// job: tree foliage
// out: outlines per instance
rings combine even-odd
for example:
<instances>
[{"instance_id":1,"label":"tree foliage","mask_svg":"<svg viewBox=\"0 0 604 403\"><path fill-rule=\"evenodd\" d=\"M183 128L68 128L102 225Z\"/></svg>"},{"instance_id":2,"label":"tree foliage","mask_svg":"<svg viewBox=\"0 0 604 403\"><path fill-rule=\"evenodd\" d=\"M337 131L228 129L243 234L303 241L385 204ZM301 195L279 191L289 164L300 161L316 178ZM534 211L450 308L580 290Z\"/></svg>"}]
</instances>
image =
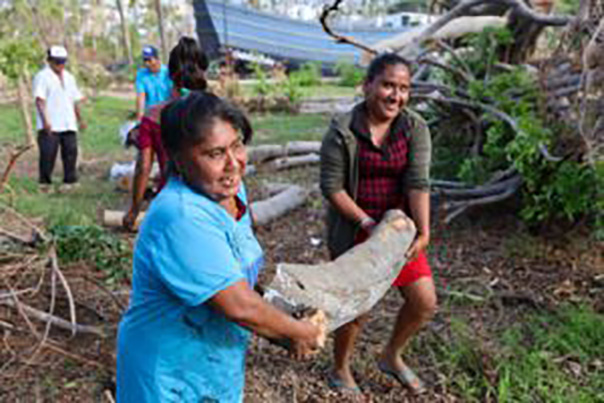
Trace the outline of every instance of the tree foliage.
<instances>
[{"instance_id":1,"label":"tree foliage","mask_svg":"<svg viewBox=\"0 0 604 403\"><path fill-rule=\"evenodd\" d=\"M465 147L464 156L451 155L453 166L455 160L461 161L457 166L457 177L469 183L483 184L497 172L512 166L523 178L521 215L530 225L561 220L572 222L584 216L594 215L604 207L604 203L597 201L597 189L604 184L603 172L599 172L583 160L579 150L563 148L562 143L565 135L574 129L561 125L546 124L542 106L546 101L539 89L535 74L523 66L509 66L504 70L498 68L497 46L508 44L512 37L507 30L486 29L483 33L471 37L465 45L472 50L464 58L451 64L459 68L469 69L472 78L463 89L476 104L488 104L501 114L482 111L480 119L484 137L478 150ZM449 84L459 86L459 82L448 72L440 73L441 80ZM561 158L547 158L544 150L558 150ZM437 127L436 131L446 128L450 131L451 124L444 123ZM501 119L503 114L509 119ZM463 144L468 144L464 137Z\"/></svg>"}]
</instances>

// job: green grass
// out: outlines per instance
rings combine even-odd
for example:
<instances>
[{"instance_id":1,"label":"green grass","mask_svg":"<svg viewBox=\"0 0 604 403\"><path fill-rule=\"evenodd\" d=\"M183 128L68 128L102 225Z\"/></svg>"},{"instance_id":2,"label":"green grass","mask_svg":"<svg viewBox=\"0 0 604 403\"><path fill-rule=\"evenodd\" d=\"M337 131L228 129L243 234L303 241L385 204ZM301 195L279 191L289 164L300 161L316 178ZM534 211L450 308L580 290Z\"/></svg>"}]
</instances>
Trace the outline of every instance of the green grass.
<instances>
[{"instance_id":1,"label":"green grass","mask_svg":"<svg viewBox=\"0 0 604 403\"><path fill-rule=\"evenodd\" d=\"M126 120L129 114L134 108L134 101L108 97L99 97L85 105L83 109L84 118L88 125L88 129L79 135L82 148L85 154L103 155L113 152L122 150L118 133L118 129Z\"/></svg>"},{"instance_id":2,"label":"green grass","mask_svg":"<svg viewBox=\"0 0 604 403\"><path fill-rule=\"evenodd\" d=\"M528 314L501 334L481 335L466 322L458 317L452 317L447 341L442 339L443 335L429 334L424 340L415 342L413 348L417 354L431 352L436 365L444 376L445 383L465 401L474 402L490 401L507 402L604 402L604 369L601 364L604 359L604 316L587 307L568 305L553 313L536 313ZM574 373L572 368L579 368L580 372Z\"/></svg>"},{"instance_id":3,"label":"green grass","mask_svg":"<svg viewBox=\"0 0 604 403\"><path fill-rule=\"evenodd\" d=\"M13 105L5 104L0 106L0 126L3 130L0 130L0 144L6 143L11 144L20 144L24 143L24 132L20 113L18 108ZM32 112L32 122L35 122L35 118Z\"/></svg>"},{"instance_id":4,"label":"green grass","mask_svg":"<svg viewBox=\"0 0 604 403\"><path fill-rule=\"evenodd\" d=\"M98 179L99 170L104 172L108 167L107 163L95 169L95 173L85 172L80 175L80 187L67 194L43 194L38 191L37 180L37 158L34 150L22 157L29 166L28 173L12 174L9 183L9 191L0 195L0 201L11 205L25 215L43 218L48 225L89 225L97 222L97 212L104 208L121 208L125 196L115 191L115 185L107 180ZM118 134L118 128L125 120L133 104L127 100L103 97L86 102L83 108L84 117L89 129L79 134L80 146L85 158L96 158L123 159L129 155L121 146ZM4 129L0 132L0 143L22 144L23 138L19 111L15 105L0 105L0 123ZM60 160L55 167L55 182L60 183Z\"/></svg>"},{"instance_id":5,"label":"green grass","mask_svg":"<svg viewBox=\"0 0 604 403\"><path fill-rule=\"evenodd\" d=\"M122 209L126 196L115 191L115 184L109 181L81 175L80 186L67 193L55 193L49 194L39 193L36 178L18 177L12 177L9 182L9 190L0 195L0 202L10 205L18 211L28 216L43 218L48 226L65 225L90 225L98 223L98 213L104 209Z\"/></svg>"},{"instance_id":6,"label":"green grass","mask_svg":"<svg viewBox=\"0 0 604 403\"><path fill-rule=\"evenodd\" d=\"M255 136L251 144L266 144L271 143L282 144L289 141L306 140L321 140L328 127L330 116L319 114L306 115L268 114L263 116L261 115L252 116L252 124L255 131Z\"/></svg>"},{"instance_id":7,"label":"green grass","mask_svg":"<svg viewBox=\"0 0 604 403\"><path fill-rule=\"evenodd\" d=\"M80 143L85 159L107 159L107 162L97 164L90 170L80 173L81 187L68 194L44 194L39 192L36 180L37 170L37 156L31 151L23 157L22 163L30 165L25 174L22 169L19 174L13 174L9 182L9 191L0 196L0 202L8 203L25 215L36 217L42 217L49 226L64 225L90 225L98 223L97 213L103 209L123 209L127 202L127 196L115 191L115 185L105 178L112 161L131 159L134 153L125 151L120 143L118 133L119 126L124 122L133 106L133 102L117 98L99 97L86 103L82 111L89 128L79 135ZM256 133L252 144L271 143L283 143L294 140L321 140L330 118L325 115L254 115L250 116ZM0 143L21 144L23 140L19 111L15 105L0 105L0 123L4 129L0 133ZM60 161L56 162L55 181L60 184Z\"/></svg>"},{"instance_id":8,"label":"green grass","mask_svg":"<svg viewBox=\"0 0 604 403\"><path fill-rule=\"evenodd\" d=\"M88 129L80 133L79 140L83 152L87 155L98 155L121 150L118 133L119 126L125 121L129 113L134 107L133 101L107 97L100 97L84 103L83 110L84 119L88 125ZM22 144L24 139L20 113L16 105L5 104L0 106L0 126L2 130L0 134L0 143ZM35 116L32 111L32 121L35 126Z\"/></svg>"}]
</instances>

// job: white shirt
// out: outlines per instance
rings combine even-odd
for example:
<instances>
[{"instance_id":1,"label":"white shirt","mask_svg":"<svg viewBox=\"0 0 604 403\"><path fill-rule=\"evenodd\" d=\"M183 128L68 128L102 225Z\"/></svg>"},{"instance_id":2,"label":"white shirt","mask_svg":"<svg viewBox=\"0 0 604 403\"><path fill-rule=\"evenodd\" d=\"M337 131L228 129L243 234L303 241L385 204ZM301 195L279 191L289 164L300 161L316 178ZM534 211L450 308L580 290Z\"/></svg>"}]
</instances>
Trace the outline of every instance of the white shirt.
<instances>
[{"instance_id":1,"label":"white shirt","mask_svg":"<svg viewBox=\"0 0 604 403\"><path fill-rule=\"evenodd\" d=\"M48 66L35 75L33 82L33 94L34 98L40 98L46 101L46 114L53 132L72 131L77 131L78 127L75 111L75 103L83 99L83 95L77 87L75 79L72 74L64 70L62 73L63 80ZM36 109L37 130L43 129L43 122L37 107Z\"/></svg>"}]
</instances>

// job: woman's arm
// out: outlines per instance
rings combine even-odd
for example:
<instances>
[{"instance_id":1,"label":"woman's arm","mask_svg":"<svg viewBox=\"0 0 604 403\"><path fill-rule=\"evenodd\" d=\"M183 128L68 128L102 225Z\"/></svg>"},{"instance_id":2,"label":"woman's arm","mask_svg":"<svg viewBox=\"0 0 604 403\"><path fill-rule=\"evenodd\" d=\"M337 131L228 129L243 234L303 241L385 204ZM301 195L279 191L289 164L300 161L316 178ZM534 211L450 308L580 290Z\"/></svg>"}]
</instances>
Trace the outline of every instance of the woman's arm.
<instances>
[{"instance_id":1,"label":"woman's arm","mask_svg":"<svg viewBox=\"0 0 604 403\"><path fill-rule=\"evenodd\" d=\"M347 219L361 226L364 230L369 230L376 224L372 218L362 209L358 205L344 189L333 194L329 195L328 199L337 211Z\"/></svg>"},{"instance_id":2,"label":"woman's arm","mask_svg":"<svg viewBox=\"0 0 604 403\"><path fill-rule=\"evenodd\" d=\"M140 150L136 163L132 189L132 198L130 207L123 220L123 225L126 229L131 230L135 227L136 220L140 212L141 206L152 167L153 159L153 152L151 147L147 147Z\"/></svg>"},{"instance_id":3,"label":"woman's arm","mask_svg":"<svg viewBox=\"0 0 604 403\"><path fill-rule=\"evenodd\" d=\"M295 346L304 350L311 350L320 346L325 337L325 330L307 321L297 320L284 313L262 299L257 293L250 289L246 281L240 281L219 292L210 299L210 304L230 319L242 325L267 338L292 340Z\"/></svg>"},{"instance_id":4,"label":"woman's arm","mask_svg":"<svg viewBox=\"0 0 604 403\"><path fill-rule=\"evenodd\" d=\"M345 182L347 166L343 143L341 138L337 134L335 120L331 125L322 142L321 151L321 162L320 187L325 198L332 204L335 209L347 219L351 221L359 224L364 228L368 229L375 224L368 214L361 209L347 192L345 189Z\"/></svg>"},{"instance_id":5,"label":"woman's arm","mask_svg":"<svg viewBox=\"0 0 604 403\"><path fill-rule=\"evenodd\" d=\"M429 191L415 189L411 189L408 193L408 197L410 212L417 229L417 236L413 243L408 250L406 254L407 259L415 259L418 253L423 250L428 246L430 239L430 195Z\"/></svg>"},{"instance_id":6,"label":"woman's arm","mask_svg":"<svg viewBox=\"0 0 604 403\"><path fill-rule=\"evenodd\" d=\"M414 112L409 111L413 129L409 145L409 165L406 172L403 185L407 192L407 197L411 215L418 232L416 239L409 249L406 255L408 259L414 259L420 251L424 250L428 246L430 239L430 182L429 182L432 146L430 133L427 125L423 118Z\"/></svg>"}]
</instances>

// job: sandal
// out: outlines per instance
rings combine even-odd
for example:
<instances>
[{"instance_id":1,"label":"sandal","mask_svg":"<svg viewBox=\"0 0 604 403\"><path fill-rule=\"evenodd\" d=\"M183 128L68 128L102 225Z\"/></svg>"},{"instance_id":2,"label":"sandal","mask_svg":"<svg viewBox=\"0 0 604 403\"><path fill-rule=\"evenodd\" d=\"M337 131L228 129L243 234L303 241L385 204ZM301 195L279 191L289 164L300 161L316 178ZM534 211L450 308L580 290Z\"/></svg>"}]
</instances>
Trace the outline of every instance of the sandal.
<instances>
[{"instance_id":1,"label":"sandal","mask_svg":"<svg viewBox=\"0 0 604 403\"><path fill-rule=\"evenodd\" d=\"M354 395L362 395L361 389L357 386L352 387L345 384L342 380L338 378L333 374L329 374L327 377L327 382L329 387L334 390L341 393L345 394Z\"/></svg>"},{"instance_id":2,"label":"sandal","mask_svg":"<svg viewBox=\"0 0 604 403\"><path fill-rule=\"evenodd\" d=\"M409 367L405 366L402 371L395 371L387 367L383 362L379 362L377 366L380 371L385 374L392 377L397 381L404 387L408 389L415 395L419 395L426 392L426 387L420 379Z\"/></svg>"}]
</instances>

